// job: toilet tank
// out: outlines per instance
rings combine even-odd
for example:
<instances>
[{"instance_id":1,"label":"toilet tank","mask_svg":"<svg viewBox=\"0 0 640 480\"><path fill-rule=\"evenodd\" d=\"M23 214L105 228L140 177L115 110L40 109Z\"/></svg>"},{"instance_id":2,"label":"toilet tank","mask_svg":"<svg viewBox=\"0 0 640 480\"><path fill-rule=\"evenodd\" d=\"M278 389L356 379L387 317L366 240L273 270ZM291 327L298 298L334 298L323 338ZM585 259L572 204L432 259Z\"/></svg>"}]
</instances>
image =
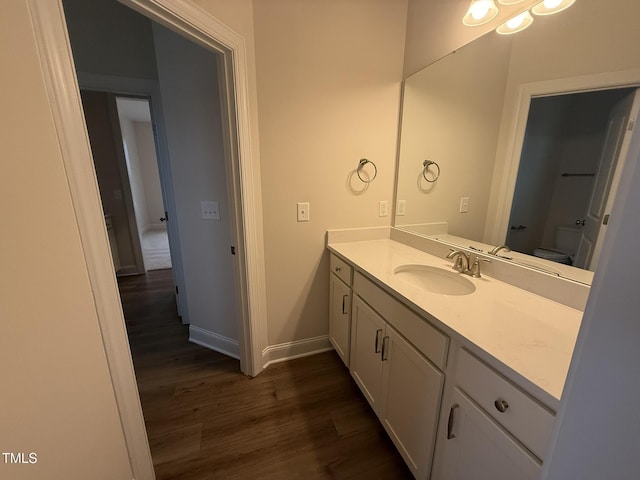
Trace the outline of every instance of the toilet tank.
<instances>
[{"instance_id":1,"label":"toilet tank","mask_svg":"<svg viewBox=\"0 0 640 480\"><path fill-rule=\"evenodd\" d=\"M575 254L580 240L581 232L580 228L573 225L559 225L556 229L556 233L555 246L557 250L570 254Z\"/></svg>"}]
</instances>

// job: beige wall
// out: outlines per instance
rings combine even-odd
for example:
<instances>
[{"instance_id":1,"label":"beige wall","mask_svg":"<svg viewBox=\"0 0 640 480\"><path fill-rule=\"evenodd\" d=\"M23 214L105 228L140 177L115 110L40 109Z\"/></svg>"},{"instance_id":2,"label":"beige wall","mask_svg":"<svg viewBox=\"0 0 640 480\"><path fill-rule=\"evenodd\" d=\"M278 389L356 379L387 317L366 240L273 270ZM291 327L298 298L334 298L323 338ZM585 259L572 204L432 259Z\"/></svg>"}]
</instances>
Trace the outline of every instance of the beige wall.
<instances>
[{"instance_id":1,"label":"beige wall","mask_svg":"<svg viewBox=\"0 0 640 480\"><path fill-rule=\"evenodd\" d=\"M404 77L410 75L471 41L496 28L510 18L540 2L542 0L526 0L516 5L506 6L500 5L499 15L493 20L485 25L471 28L462 25L462 19L470 4L470 0L409 0L404 65Z\"/></svg>"},{"instance_id":2,"label":"beige wall","mask_svg":"<svg viewBox=\"0 0 640 480\"><path fill-rule=\"evenodd\" d=\"M46 97L29 17L23 0L4 1L0 18L0 63L8 74L2 76L0 128L3 168L0 178L0 213L3 224L0 239L0 371L1 382L0 443L3 452L37 452L39 462L34 465L6 465L0 460L0 479L86 479L124 480L132 477L102 342L73 208L51 116Z\"/></svg>"},{"instance_id":3,"label":"beige wall","mask_svg":"<svg viewBox=\"0 0 640 480\"><path fill-rule=\"evenodd\" d=\"M392 205L399 100L406 9L402 1L388 0L301 2L297 0L254 2L264 219L269 345L328 334L328 259L324 246L325 230L331 228L389 225L391 216L378 217L378 201L386 200ZM377 163L378 176L365 193L357 196L346 187L348 177L363 156ZM310 223L296 223L296 202L310 202Z\"/></svg>"}]
</instances>

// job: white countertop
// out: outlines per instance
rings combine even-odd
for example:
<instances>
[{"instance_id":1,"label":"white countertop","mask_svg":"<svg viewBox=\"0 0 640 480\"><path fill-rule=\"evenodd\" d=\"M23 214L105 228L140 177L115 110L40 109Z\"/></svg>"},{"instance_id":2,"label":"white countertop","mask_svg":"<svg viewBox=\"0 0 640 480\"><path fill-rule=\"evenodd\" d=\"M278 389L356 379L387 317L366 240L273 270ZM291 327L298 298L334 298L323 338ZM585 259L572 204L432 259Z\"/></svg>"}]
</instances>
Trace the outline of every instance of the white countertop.
<instances>
[{"instance_id":1,"label":"white countertop","mask_svg":"<svg viewBox=\"0 0 640 480\"><path fill-rule=\"evenodd\" d=\"M469 295L453 296L432 293L401 280L393 273L396 267L406 264L418 264L451 269L452 261L434 256L392 240L384 239L329 244L328 248L351 263L359 270L383 287L396 293L401 300L418 310L429 314L441 323L439 327L447 333L461 336L501 363L515 380L552 408L557 409L566 378L582 317L582 312L484 275L478 279L465 275L476 287L475 292Z\"/></svg>"}]
</instances>

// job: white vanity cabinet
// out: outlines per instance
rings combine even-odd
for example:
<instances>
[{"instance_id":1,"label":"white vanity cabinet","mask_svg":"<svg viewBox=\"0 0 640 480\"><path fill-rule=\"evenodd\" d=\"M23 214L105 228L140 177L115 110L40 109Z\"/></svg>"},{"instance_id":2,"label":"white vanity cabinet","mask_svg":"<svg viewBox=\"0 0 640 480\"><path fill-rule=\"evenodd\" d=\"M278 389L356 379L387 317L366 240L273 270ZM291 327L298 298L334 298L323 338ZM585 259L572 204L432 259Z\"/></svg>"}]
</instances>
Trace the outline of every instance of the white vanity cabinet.
<instances>
[{"instance_id":1,"label":"white vanity cabinet","mask_svg":"<svg viewBox=\"0 0 640 480\"><path fill-rule=\"evenodd\" d=\"M415 477L421 479L427 479L430 473L444 381L444 374L430 362L424 351L420 351L406 340L392 323L398 318L398 327L414 332L419 331L429 337L427 344L434 343L436 356L446 351L448 344L447 337L363 277L356 274L352 322L350 372L377 415ZM372 308L376 306L382 314L395 311L396 315L383 317Z\"/></svg>"},{"instance_id":2,"label":"white vanity cabinet","mask_svg":"<svg viewBox=\"0 0 640 480\"><path fill-rule=\"evenodd\" d=\"M348 365L351 374L415 477L421 480L531 480L539 478L555 422L555 409L564 378L556 370L566 371L570 360L570 346L579 326L579 312L535 297L526 292L490 279L474 280L477 292L460 298L420 291L413 285L407 286L396 278L395 269L404 264L423 264L440 268L441 260L393 241L377 240L332 245L331 274L331 341ZM562 320L549 329L547 317ZM350 320L350 332L345 332L345 326ZM562 336L556 331L566 327ZM553 353L553 362L546 356ZM336 320L345 317L347 323Z\"/></svg>"},{"instance_id":3,"label":"white vanity cabinet","mask_svg":"<svg viewBox=\"0 0 640 480\"><path fill-rule=\"evenodd\" d=\"M444 480L537 480L540 474L540 464L530 455L507 433L468 397L455 387L451 399L451 404L448 408L448 424L446 444L438 453L440 467L432 478Z\"/></svg>"},{"instance_id":4,"label":"white vanity cabinet","mask_svg":"<svg viewBox=\"0 0 640 480\"><path fill-rule=\"evenodd\" d=\"M349 356L351 323L351 314L352 292L351 286L352 278L352 267L348 264L336 256L332 254L330 256L330 301L329 324L329 339L334 348L346 366L349 367Z\"/></svg>"},{"instance_id":5,"label":"white vanity cabinet","mask_svg":"<svg viewBox=\"0 0 640 480\"><path fill-rule=\"evenodd\" d=\"M494 479L539 479L542 459L548 447L555 417L553 413L504 377L466 350L461 348L458 355L453 392L447 404L443 404L442 417L447 419L446 430L439 435L437 468L433 479L459 480Z\"/></svg>"}]
</instances>

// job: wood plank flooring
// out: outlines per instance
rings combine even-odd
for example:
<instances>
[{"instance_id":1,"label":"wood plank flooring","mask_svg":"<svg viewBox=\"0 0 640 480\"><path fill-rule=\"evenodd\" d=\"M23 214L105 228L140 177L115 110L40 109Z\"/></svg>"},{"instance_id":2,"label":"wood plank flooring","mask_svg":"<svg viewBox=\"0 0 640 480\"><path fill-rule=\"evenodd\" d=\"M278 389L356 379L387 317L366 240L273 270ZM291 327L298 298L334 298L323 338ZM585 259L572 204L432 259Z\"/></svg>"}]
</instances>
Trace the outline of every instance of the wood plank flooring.
<instances>
[{"instance_id":1,"label":"wood plank flooring","mask_svg":"<svg viewBox=\"0 0 640 480\"><path fill-rule=\"evenodd\" d=\"M177 318L170 270L156 270L140 276L120 278L119 284L137 379L157 480L262 479L411 479L411 474L336 354L329 352L273 365L254 379L240 374L238 361L188 342L188 329Z\"/></svg>"}]
</instances>

